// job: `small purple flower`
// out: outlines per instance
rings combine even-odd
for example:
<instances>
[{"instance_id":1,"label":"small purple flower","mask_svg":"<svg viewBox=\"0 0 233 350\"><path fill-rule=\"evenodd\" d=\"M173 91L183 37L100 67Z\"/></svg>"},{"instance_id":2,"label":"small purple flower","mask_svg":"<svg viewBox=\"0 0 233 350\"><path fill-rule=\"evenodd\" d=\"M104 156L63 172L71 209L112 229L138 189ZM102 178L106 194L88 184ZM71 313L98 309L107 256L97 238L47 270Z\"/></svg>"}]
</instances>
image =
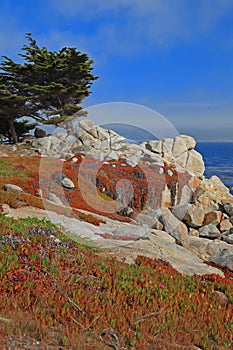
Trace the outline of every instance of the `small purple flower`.
<instances>
[{"instance_id":1,"label":"small purple flower","mask_svg":"<svg viewBox=\"0 0 233 350\"><path fill-rule=\"evenodd\" d=\"M165 288L165 285L161 284L163 285L160 285L160 288L163 289Z\"/></svg>"}]
</instances>

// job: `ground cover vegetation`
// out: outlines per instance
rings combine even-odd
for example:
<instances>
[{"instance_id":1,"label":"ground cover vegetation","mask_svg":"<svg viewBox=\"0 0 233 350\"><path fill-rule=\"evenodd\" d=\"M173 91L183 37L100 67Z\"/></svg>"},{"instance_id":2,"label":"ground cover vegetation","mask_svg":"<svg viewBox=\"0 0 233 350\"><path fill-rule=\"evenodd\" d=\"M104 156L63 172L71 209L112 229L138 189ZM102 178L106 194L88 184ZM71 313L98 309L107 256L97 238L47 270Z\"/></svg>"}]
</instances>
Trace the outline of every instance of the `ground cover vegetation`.
<instances>
[{"instance_id":1,"label":"ground cover vegetation","mask_svg":"<svg viewBox=\"0 0 233 350\"><path fill-rule=\"evenodd\" d=\"M151 259L139 256L133 266L108 256L105 252L97 251L71 239L50 223L31 218L16 220L0 214L0 332L2 339L7 341L8 337L24 336L58 348L71 349L190 349L194 346L204 349L231 349L233 344L233 277L229 270L225 270L225 279L216 275L196 276L185 276L177 272L165 261ZM43 208L43 200L35 194L39 187L39 173L40 157L14 157L0 158L0 203L7 203L12 206L31 205ZM76 181L73 172L77 171L69 161L64 163L62 173ZM3 188L7 182L23 187L24 193L7 192ZM87 216L76 211L80 218L98 225L100 221L93 215ZM80 194L76 193L75 199L70 202L80 209L83 202ZM216 291L224 293L228 299L228 304L220 304ZM56 176L50 181L46 180L49 186L61 187ZM48 159L50 170L56 170L58 160ZM64 207L51 204L51 209L64 214ZM74 210L70 209L67 215L74 215ZM64 196L69 200L71 191ZM111 176L108 185L113 185ZM118 214L119 220L124 218Z\"/></svg>"},{"instance_id":2,"label":"ground cover vegetation","mask_svg":"<svg viewBox=\"0 0 233 350\"><path fill-rule=\"evenodd\" d=\"M17 220L0 215L0 334L5 340L9 336L26 336L50 345L68 349L173 349L184 348L191 349L194 345L204 349L231 349L233 342L233 281L229 271L225 278L214 275L202 276L183 276L171 267L168 263L139 256L133 266L109 257L99 251L95 251L69 239L50 223L36 219L21 219ZM216 291L222 291L229 299L229 303L225 305L218 304Z\"/></svg>"}]
</instances>

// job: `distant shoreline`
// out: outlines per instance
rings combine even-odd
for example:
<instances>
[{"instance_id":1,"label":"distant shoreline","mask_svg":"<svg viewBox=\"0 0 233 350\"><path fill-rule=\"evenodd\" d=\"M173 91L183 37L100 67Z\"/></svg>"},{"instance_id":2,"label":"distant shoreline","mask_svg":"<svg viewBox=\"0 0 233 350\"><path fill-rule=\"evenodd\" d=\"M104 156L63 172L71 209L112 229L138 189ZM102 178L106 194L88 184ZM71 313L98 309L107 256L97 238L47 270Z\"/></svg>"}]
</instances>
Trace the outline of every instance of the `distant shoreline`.
<instances>
[{"instance_id":1,"label":"distant shoreline","mask_svg":"<svg viewBox=\"0 0 233 350\"><path fill-rule=\"evenodd\" d=\"M197 143L233 143L233 140L197 140Z\"/></svg>"}]
</instances>

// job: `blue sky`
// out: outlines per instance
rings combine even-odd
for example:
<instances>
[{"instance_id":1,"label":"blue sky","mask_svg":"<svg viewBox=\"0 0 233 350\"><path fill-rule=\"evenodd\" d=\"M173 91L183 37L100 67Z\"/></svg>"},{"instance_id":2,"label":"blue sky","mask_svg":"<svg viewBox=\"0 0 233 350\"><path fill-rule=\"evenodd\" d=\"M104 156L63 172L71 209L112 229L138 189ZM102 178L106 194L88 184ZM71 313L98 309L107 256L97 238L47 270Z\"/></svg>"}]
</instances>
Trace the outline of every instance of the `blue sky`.
<instances>
[{"instance_id":1,"label":"blue sky","mask_svg":"<svg viewBox=\"0 0 233 350\"><path fill-rule=\"evenodd\" d=\"M129 102L152 108L160 113L181 133L191 134L200 140L233 140L233 0L87 0L2 0L0 16L0 53L15 59L26 41L25 33L30 31L40 46L45 46L50 50L57 50L65 46L71 46L87 53L94 61L94 73L101 78L92 85L92 95L83 102L86 107L107 102ZM140 118L140 126L143 127L143 118ZM151 119L151 128L155 127Z\"/></svg>"}]
</instances>

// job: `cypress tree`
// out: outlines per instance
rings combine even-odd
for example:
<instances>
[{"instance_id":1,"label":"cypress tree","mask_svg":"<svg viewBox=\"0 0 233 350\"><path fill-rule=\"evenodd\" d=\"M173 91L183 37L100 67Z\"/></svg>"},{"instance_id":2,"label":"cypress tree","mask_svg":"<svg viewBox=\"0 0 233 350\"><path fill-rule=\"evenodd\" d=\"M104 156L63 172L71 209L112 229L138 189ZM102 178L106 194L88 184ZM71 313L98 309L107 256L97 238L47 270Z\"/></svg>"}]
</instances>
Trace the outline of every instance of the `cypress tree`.
<instances>
[{"instance_id":1,"label":"cypress tree","mask_svg":"<svg viewBox=\"0 0 233 350\"><path fill-rule=\"evenodd\" d=\"M91 74L93 61L89 59L88 55L77 51L76 48L69 48L65 47L57 52L48 51L46 47L40 48L29 32L27 36L30 45L23 45L23 53L19 55L26 61L23 68L22 80L24 84L26 94L31 97L31 103L37 106L40 113L35 116L38 120L48 124L57 124L62 121L71 118L77 113L81 112L83 108L80 105L84 98L90 95L90 89L92 82L98 78Z\"/></svg>"},{"instance_id":2,"label":"cypress tree","mask_svg":"<svg viewBox=\"0 0 233 350\"><path fill-rule=\"evenodd\" d=\"M11 59L3 55L3 61L0 67L0 119L8 122L14 141L18 141L14 128L14 120L22 116L29 116L44 124L51 124L58 125L62 122L71 120L75 116L84 113L83 109L80 105L84 98L90 95L90 89L92 82L98 78L92 74L92 70L93 60L90 60L87 54L77 51L76 48L69 48L65 47L58 51L50 51L45 47L40 48L32 37L28 32L27 37L29 44L23 46L22 51L19 55L24 60L23 64L16 63Z\"/></svg>"}]
</instances>

